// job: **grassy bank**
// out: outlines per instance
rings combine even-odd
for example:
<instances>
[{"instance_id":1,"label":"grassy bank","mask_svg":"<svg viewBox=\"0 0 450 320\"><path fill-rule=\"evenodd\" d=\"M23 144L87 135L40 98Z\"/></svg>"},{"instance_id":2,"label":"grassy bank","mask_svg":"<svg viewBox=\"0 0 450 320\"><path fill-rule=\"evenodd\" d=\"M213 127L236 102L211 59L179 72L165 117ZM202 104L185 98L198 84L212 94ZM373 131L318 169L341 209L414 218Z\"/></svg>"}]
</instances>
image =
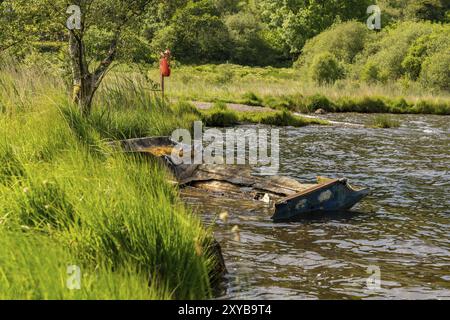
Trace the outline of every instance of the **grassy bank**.
<instances>
[{"instance_id":1,"label":"grassy bank","mask_svg":"<svg viewBox=\"0 0 450 320\"><path fill-rule=\"evenodd\" d=\"M189 100L214 102L219 101L262 106L277 109L286 109L299 112L313 112L320 108L330 112L396 113L408 113L439 114L446 115L450 114L450 93L442 91L432 91L424 89L415 83L398 81L394 82L368 84L363 82L349 79L341 80L332 85L318 85L308 80L300 70L268 67L264 68L256 68L225 64L219 65L185 66L175 67L171 76L166 82L168 97L177 100ZM128 66L117 70L117 74L125 73L131 78L143 78L135 67ZM158 79L158 72L156 68L143 71L151 79Z\"/></svg>"},{"instance_id":2,"label":"grassy bank","mask_svg":"<svg viewBox=\"0 0 450 320\"><path fill-rule=\"evenodd\" d=\"M66 87L62 80L37 69L26 70L19 67L4 67L0 72L0 160L2 164L0 174L0 298L27 299L103 299L208 298L211 294L209 276L214 266L209 249L211 235L200 222L178 199L178 191L166 182L169 173L157 163L137 157L129 157L108 148L104 140L138 136L166 134L179 127L188 127L195 114L179 114L153 98L152 93L136 88L132 91L109 81L110 89L99 92L92 116L89 120L80 117L67 100ZM81 290L69 290L66 286L67 277L66 268L70 265L78 265L81 270Z\"/></svg>"},{"instance_id":3,"label":"grassy bank","mask_svg":"<svg viewBox=\"0 0 450 320\"><path fill-rule=\"evenodd\" d=\"M241 124L253 123L277 126L287 126L300 127L310 125L327 125L328 121L317 119L311 119L297 116L286 110L278 111L266 111L240 112L229 109L225 103L221 102L216 102L213 107L207 110L197 111L202 120L207 126L216 127L226 127Z\"/></svg>"}]
</instances>

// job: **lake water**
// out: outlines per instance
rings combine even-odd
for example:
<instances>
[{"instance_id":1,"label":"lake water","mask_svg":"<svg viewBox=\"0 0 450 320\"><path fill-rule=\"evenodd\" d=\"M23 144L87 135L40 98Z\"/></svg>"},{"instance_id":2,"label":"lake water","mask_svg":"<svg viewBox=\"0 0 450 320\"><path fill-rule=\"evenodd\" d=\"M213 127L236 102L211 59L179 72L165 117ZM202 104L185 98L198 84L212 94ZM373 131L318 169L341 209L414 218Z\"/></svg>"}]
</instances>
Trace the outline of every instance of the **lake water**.
<instances>
[{"instance_id":1,"label":"lake water","mask_svg":"<svg viewBox=\"0 0 450 320\"><path fill-rule=\"evenodd\" d=\"M229 273L220 298L251 299L371 299L388 298L411 299L450 299L450 117L436 116L404 115L396 117L403 123L399 129L379 129L312 126L301 128L281 128L281 175L287 175L306 182L314 182L317 175L332 177L347 177L352 184L370 187L372 194L349 212L318 216L314 219L291 223L274 224L270 219L270 210L255 210L235 202L210 201L198 207L205 224L211 227L221 245ZM371 115L343 114L325 115L328 119L364 124ZM216 219L218 213L228 210L230 217L228 224ZM231 230L233 226L239 226L239 240ZM381 281L377 287L377 278Z\"/></svg>"}]
</instances>

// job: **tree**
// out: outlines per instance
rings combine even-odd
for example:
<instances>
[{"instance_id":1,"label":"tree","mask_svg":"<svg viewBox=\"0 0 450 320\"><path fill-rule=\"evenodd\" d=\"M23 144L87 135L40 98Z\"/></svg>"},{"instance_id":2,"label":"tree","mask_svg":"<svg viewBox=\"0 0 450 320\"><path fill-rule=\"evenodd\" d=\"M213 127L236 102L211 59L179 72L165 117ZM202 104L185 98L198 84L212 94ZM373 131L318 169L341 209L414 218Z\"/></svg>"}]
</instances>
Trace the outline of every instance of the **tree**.
<instances>
[{"instance_id":1,"label":"tree","mask_svg":"<svg viewBox=\"0 0 450 320\"><path fill-rule=\"evenodd\" d=\"M75 5L81 7L81 18L79 31L78 29L69 30L69 50L71 61L74 89L74 101L79 105L80 109L83 114L89 114L90 112L94 95L111 65L116 57L121 44L122 36L132 29L139 28L139 17L143 16L148 5L157 1L151 0L93 0L87 1L79 0L73 1ZM94 69L91 69L86 52L85 42L85 38L91 28L104 32L104 38L108 39L109 45L100 62Z\"/></svg>"},{"instance_id":2,"label":"tree","mask_svg":"<svg viewBox=\"0 0 450 320\"><path fill-rule=\"evenodd\" d=\"M13 47L23 43L37 34L39 25L43 27L39 31L50 28L51 23L44 24L46 17L42 4L35 0L31 0L27 1L23 0L0 0L0 54Z\"/></svg>"},{"instance_id":3,"label":"tree","mask_svg":"<svg viewBox=\"0 0 450 320\"><path fill-rule=\"evenodd\" d=\"M156 33L152 46L156 49L160 50L170 46L175 53L179 60L189 62L213 62L224 61L230 58L231 44L230 36L227 28L220 15L219 11L213 2L209 0L201 0L199 1L191 1L184 7L178 9L172 18L169 25L165 28Z\"/></svg>"},{"instance_id":4,"label":"tree","mask_svg":"<svg viewBox=\"0 0 450 320\"><path fill-rule=\"evenodd\" d=\"M373 4L373 0L301 0L292 1L286 0L281 1L277 0L261 0L261 6L263 20L268 26L272 33L271 39L279 46L281 45L285 51L289 51L292 57L297 57L300 53L307 39L310 39L335 23L355 19L359 19L364 22L367 16L366 11L368 6Z\"/></svg>"},{"instance_id":5,"label":"tree","mask_svg":"<svg viewBox=\"0 0 450 320\"><path fill-rule=\"evenodd\" d=\"M55 34L55 29L61 32L67 29L67 21L79 20L67 32L66 40L68 40L74 91L74 102L78 104L81 112L85 115L90 113L94 95L120 50L125 47L124 37L141 33L141 23L140 19L146 12L147 7L151 4L155 4L161 0L0 0L1 9L7 8L0 17L0 22L11 21L12 25L3 26L0 38L0 48L6 49L18 43L32 39L40 39L45 36ZM75 7L81 13L79 17L71 16L71 13L67 13L69 6ZM97 36L96 42L91 40Z\"/></svg>"}]
</instances>

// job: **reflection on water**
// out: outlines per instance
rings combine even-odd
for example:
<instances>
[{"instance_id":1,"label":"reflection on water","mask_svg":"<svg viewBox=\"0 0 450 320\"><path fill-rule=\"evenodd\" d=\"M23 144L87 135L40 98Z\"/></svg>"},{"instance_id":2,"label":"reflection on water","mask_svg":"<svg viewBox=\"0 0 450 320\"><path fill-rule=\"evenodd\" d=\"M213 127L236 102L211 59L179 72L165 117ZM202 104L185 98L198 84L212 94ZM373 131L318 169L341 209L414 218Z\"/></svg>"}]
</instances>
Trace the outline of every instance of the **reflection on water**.
<instances>
[{"instance_id":1,"label":"reflection on water","mask_svg":"<svg viewBox=\"0 0 450 320\"><path fill-rule=\"evenodd\" d=\"M404 298L450 298L450 117L398 115L403 125L397 129L380 129L324 127L287 128L282 130L281 145L281 174L291 176L303 181L314 182L317 175L332 177L346 176L354 184L371 187L373 194L353 209L353 213L339 213L328 216L320 216L293 223L272 224L268 208L251 209L231 201L210 200L199 209L206 224L212 225L217 238L222 245L229 273L225 291L221 298L276 299ZM370 291L367 286L368 266L380 267L382 288ZM364 123L369 115L335 114L326 116L333 120ZM216 214L228 210L230 217L227 224L217 221ZM240 230L240 242L235 241L231 231L233 225L238 225Z\"/></svg>"}]
</instances>

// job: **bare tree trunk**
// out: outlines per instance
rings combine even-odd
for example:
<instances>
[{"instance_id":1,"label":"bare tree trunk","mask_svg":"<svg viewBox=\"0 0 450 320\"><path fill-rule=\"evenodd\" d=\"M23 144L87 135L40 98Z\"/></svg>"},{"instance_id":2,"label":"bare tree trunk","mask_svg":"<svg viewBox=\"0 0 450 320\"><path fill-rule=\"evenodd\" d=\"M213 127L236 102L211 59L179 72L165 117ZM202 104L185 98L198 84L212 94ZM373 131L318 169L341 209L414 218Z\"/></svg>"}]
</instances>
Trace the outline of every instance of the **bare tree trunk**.
<instances>
[{"instance_id":1,"label":"bare tree trunk","mask_svg":"<svg viewBox=\"0 0 450 320\"><path fill-rule=\"evenodd\" d=\"M72 31L70 31L69 38L69 51L71 60L71 64L73 80L73 101L79 106L80 112L84 115L88 115L91 110L93 91L93 75L89 71L85 55L82 39Z\"/></svg>"},{"instance_id":2,"label":"bare tree trunk","mask_svg":"<svg viewBox=\"0 0 450 320\"><path fill-rule=\"evenodd\" d=\"M85 53L83 39L72 31L69 32L69 51L71 59L71 63L73 80L73 101L79 106L80 112L84 115L89 115L91 111L93 98L110 65L111 65L115 57L119 34L118 32L115 37L111 42L109 51L107 56L101 63L95 71L91 73L88 66Z\"/></svg>"}]
</instances>

